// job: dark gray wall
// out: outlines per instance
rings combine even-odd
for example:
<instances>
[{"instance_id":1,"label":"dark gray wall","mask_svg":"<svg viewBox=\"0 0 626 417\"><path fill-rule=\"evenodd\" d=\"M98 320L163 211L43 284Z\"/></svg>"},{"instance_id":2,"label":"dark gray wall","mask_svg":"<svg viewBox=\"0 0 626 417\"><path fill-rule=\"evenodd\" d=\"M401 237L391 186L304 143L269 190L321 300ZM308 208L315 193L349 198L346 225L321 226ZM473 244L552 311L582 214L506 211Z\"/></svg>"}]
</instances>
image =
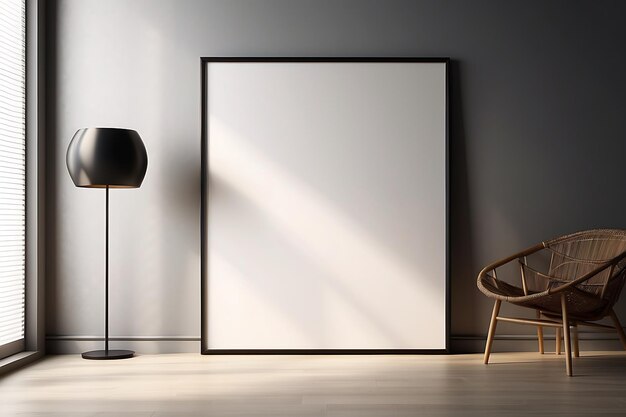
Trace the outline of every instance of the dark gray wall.
<instances>
[{"instance_id":1,"label":"dark gray wall","mask_svg":"<svg viewBox=\"0 0 626 417\"><path fill-rule=\"evenodd\" d=\"M101 295L104 193L74 188L66 172L64 152L75 129L87 126L125 126L137 129L145 139L151 163L142 189L112 192L112 335L149 337L157 342L137 342L143 350L197 349L197 342L180 342L180 338L199 336L199 292L200 56L446 56L451 58L450 212L452 336L484 336L492 304L475 288L475 276L483 264L546 238L582 229L601 227L625 227L622 163L626 148L626 55L624 51L626 3L621 1L490 1L264 0L192 1L170 0L58 0L49 15L49 154L48 177L49 215L47 316L49 335L101 335L102 312ZM53 349L68 351L86 347L86 342L53 342ZM503 334L531 330L502 326ZM624 302L618 312L626 322ZM456 347L469 347L456 338Z\"/></svg>"}]
</instances>

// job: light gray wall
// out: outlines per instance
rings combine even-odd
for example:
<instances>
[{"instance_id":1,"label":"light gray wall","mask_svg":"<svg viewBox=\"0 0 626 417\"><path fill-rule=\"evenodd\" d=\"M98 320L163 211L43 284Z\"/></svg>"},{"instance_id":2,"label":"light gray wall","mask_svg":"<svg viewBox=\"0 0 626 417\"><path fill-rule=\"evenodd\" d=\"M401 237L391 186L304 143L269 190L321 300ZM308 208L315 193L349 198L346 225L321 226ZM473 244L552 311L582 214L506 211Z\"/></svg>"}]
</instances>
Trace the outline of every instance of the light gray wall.
<instances>
[{"instance_id":1,"label":"light gray wall","mask_svg":"<svg viewBox=\"0 0 626 417\"><path fill-rule=\"evenodd\" d=\"M74 188L64 164L65 150L75 130L88 126L115 126L136 128L144 138L150 161L144 184L141 189L114 191L111 197L111 335L173 339L169 342L126 342L144 351L199 349L196 341L176 342L176 337L198 337L200 316L199 293L200 56L451 56L450 208L452 336L484 336L492 304L475 289L475 276L483 264L541 240L577 230L596 227L626 227L622 189L623 159L626 149L626 55L624 51L626 3L619 1L474 1L240 0L206 1L154 0L58 0L49 13L48 134L48 219L47 334L53 335L88 336L102 334L103 191ZM50 344L53 350L72 351L97 345L93 342L57 340ZM502 333L523 332L527 330L503 326ZM619 315L626 321L625 302L619 306ZM463 340L456 340L458 348L472 348Z\"/></svg>"}]
</instances>

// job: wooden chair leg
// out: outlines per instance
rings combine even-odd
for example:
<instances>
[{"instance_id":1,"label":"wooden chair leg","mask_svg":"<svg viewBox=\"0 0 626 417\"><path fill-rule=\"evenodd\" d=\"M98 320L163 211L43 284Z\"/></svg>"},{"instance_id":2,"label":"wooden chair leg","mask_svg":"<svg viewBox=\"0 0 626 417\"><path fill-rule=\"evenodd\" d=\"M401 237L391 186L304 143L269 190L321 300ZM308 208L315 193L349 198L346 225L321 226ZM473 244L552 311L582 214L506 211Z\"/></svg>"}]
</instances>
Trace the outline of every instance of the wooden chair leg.
<instances>
[{"instance_id":1,"label":"wooden chair leg","mask_svg":"<svg viewBox=\"0 0 626 417\"><path fill-rule=\"evenodd\" d=\"M578 356L579 358L579 342L578 323L574 323L572 327L572 334L573 352L573 356L577 358Z\"/></svg>"},{"instance_id":2,"label":"wooden chair leg","mask_svg":"<svg viewBox=\"0 0 626 417\"><path fill-rule=\"evenodd\" d=\"M610 316L616 329L624 349L626 350L626 335L622 326L616 314L613 309L611 309Z\"/></svg>"},{"instance_id":3,"label":"wooden chair leg","mask_svg":"<svg viewBox=\"0 0 626 417\"><path fill-rule=\"evenodd\" d=\"M491 348L497 324L497 316L498 316L501 304L501 300L496 300L493 309L486 343L484 355L484 364L488 364L489 358L491 352Z\"/></svg>"},{"instance_id":4,"label":"wooden chair leg","mask_svg":"<svg viewBox=\"0 0 626 417\"><path fill-rule=\"evenodd\" d=\"M571 349L570 336L570 327L569 322L565 295L562 292L561 297L562 318L563 322L563 332L565 348L566 372L568 376L573 376L572 367Z\"/></svg>"},{"instance_id":5,"label":"wooden chair leg","mask_svg":"<svg viewBox=\"0 0 626 417\"><path fill-rule=\"evenodd\" d=\"M556 328L555 343L555 349L556 355L560 355L561 353L561 328Z\"/></svg>"},{"instance_id":6,"label":"wooden chair leg","mask_svg":"<svg viewBox=\"0 0 626 417\"><path fill-rule=\"evenodd\" d=\"M539 353L544 355L544 345L543 334L543 330L542 326L537 326L537 332ZM537 310L536 313L536 317L541 320L541 314L539 310Z\"/></svg>"}]
</instances>

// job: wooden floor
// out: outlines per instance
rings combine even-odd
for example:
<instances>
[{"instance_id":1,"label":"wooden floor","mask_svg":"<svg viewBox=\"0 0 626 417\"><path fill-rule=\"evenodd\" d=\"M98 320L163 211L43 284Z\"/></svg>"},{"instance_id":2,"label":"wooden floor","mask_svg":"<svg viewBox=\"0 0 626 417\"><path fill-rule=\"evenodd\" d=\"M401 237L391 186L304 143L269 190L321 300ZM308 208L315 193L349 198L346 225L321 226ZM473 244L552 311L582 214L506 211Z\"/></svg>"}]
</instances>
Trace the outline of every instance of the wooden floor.
<instances>
[{"instance_id":1,"label":"wooden floor","mask_svg":"<svg viewBox=\"0 0 626 417\"><path fill-rule=\"evenodd\" d=\"M131 416L135 417L162 416L439 416L577 416L626 415L626 354L622 352L593 352L574 360L575 377L565 377L563 357L552 354L522 353L494 353L492 365L484 366L480 355L419 356L412 355L354 356L204 356L193 354L146 355L127 360L102 362L82 360L79 355L50 356L26 368L0 378L0 416Z\"/></svg>"}]
</instances>

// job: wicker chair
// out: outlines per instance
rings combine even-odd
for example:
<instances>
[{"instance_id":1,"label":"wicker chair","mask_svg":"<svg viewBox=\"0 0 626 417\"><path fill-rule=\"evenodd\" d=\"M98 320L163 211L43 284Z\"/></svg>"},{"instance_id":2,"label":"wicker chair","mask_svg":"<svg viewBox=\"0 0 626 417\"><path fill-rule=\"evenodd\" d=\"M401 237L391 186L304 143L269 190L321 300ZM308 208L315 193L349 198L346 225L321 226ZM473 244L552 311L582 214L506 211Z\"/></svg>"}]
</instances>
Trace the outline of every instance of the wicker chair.
<instances>
[{"instance_id":1,"label":"wicker chair","mask_svg":"<svg viewBox=\"0 0 626 417\"><path fill-rule=\"evenodd\" d=\"M479 273L477 281L478 289L489 297L495 299L484 356L484 364L488 363L493 339L498 321L526 324L537 326L539 352L543 354L543 327L556 327L557 354L560 353L561 329L565 345L566 373L571 376L572 370L570 326L573 326L574 356L578 356L578 325L586 325L616 330L623 345L626 350L626 336L613 309L626 279L626 230L612 230L603 229L579 232L544 242L489 265ZM519 318L498 316L502 300L535 310L536 319ZM612 319L613 327L595 322L608 316ZM512 284L508 278L513 278L517 281Z\"/></svg>"}]
</instances>

